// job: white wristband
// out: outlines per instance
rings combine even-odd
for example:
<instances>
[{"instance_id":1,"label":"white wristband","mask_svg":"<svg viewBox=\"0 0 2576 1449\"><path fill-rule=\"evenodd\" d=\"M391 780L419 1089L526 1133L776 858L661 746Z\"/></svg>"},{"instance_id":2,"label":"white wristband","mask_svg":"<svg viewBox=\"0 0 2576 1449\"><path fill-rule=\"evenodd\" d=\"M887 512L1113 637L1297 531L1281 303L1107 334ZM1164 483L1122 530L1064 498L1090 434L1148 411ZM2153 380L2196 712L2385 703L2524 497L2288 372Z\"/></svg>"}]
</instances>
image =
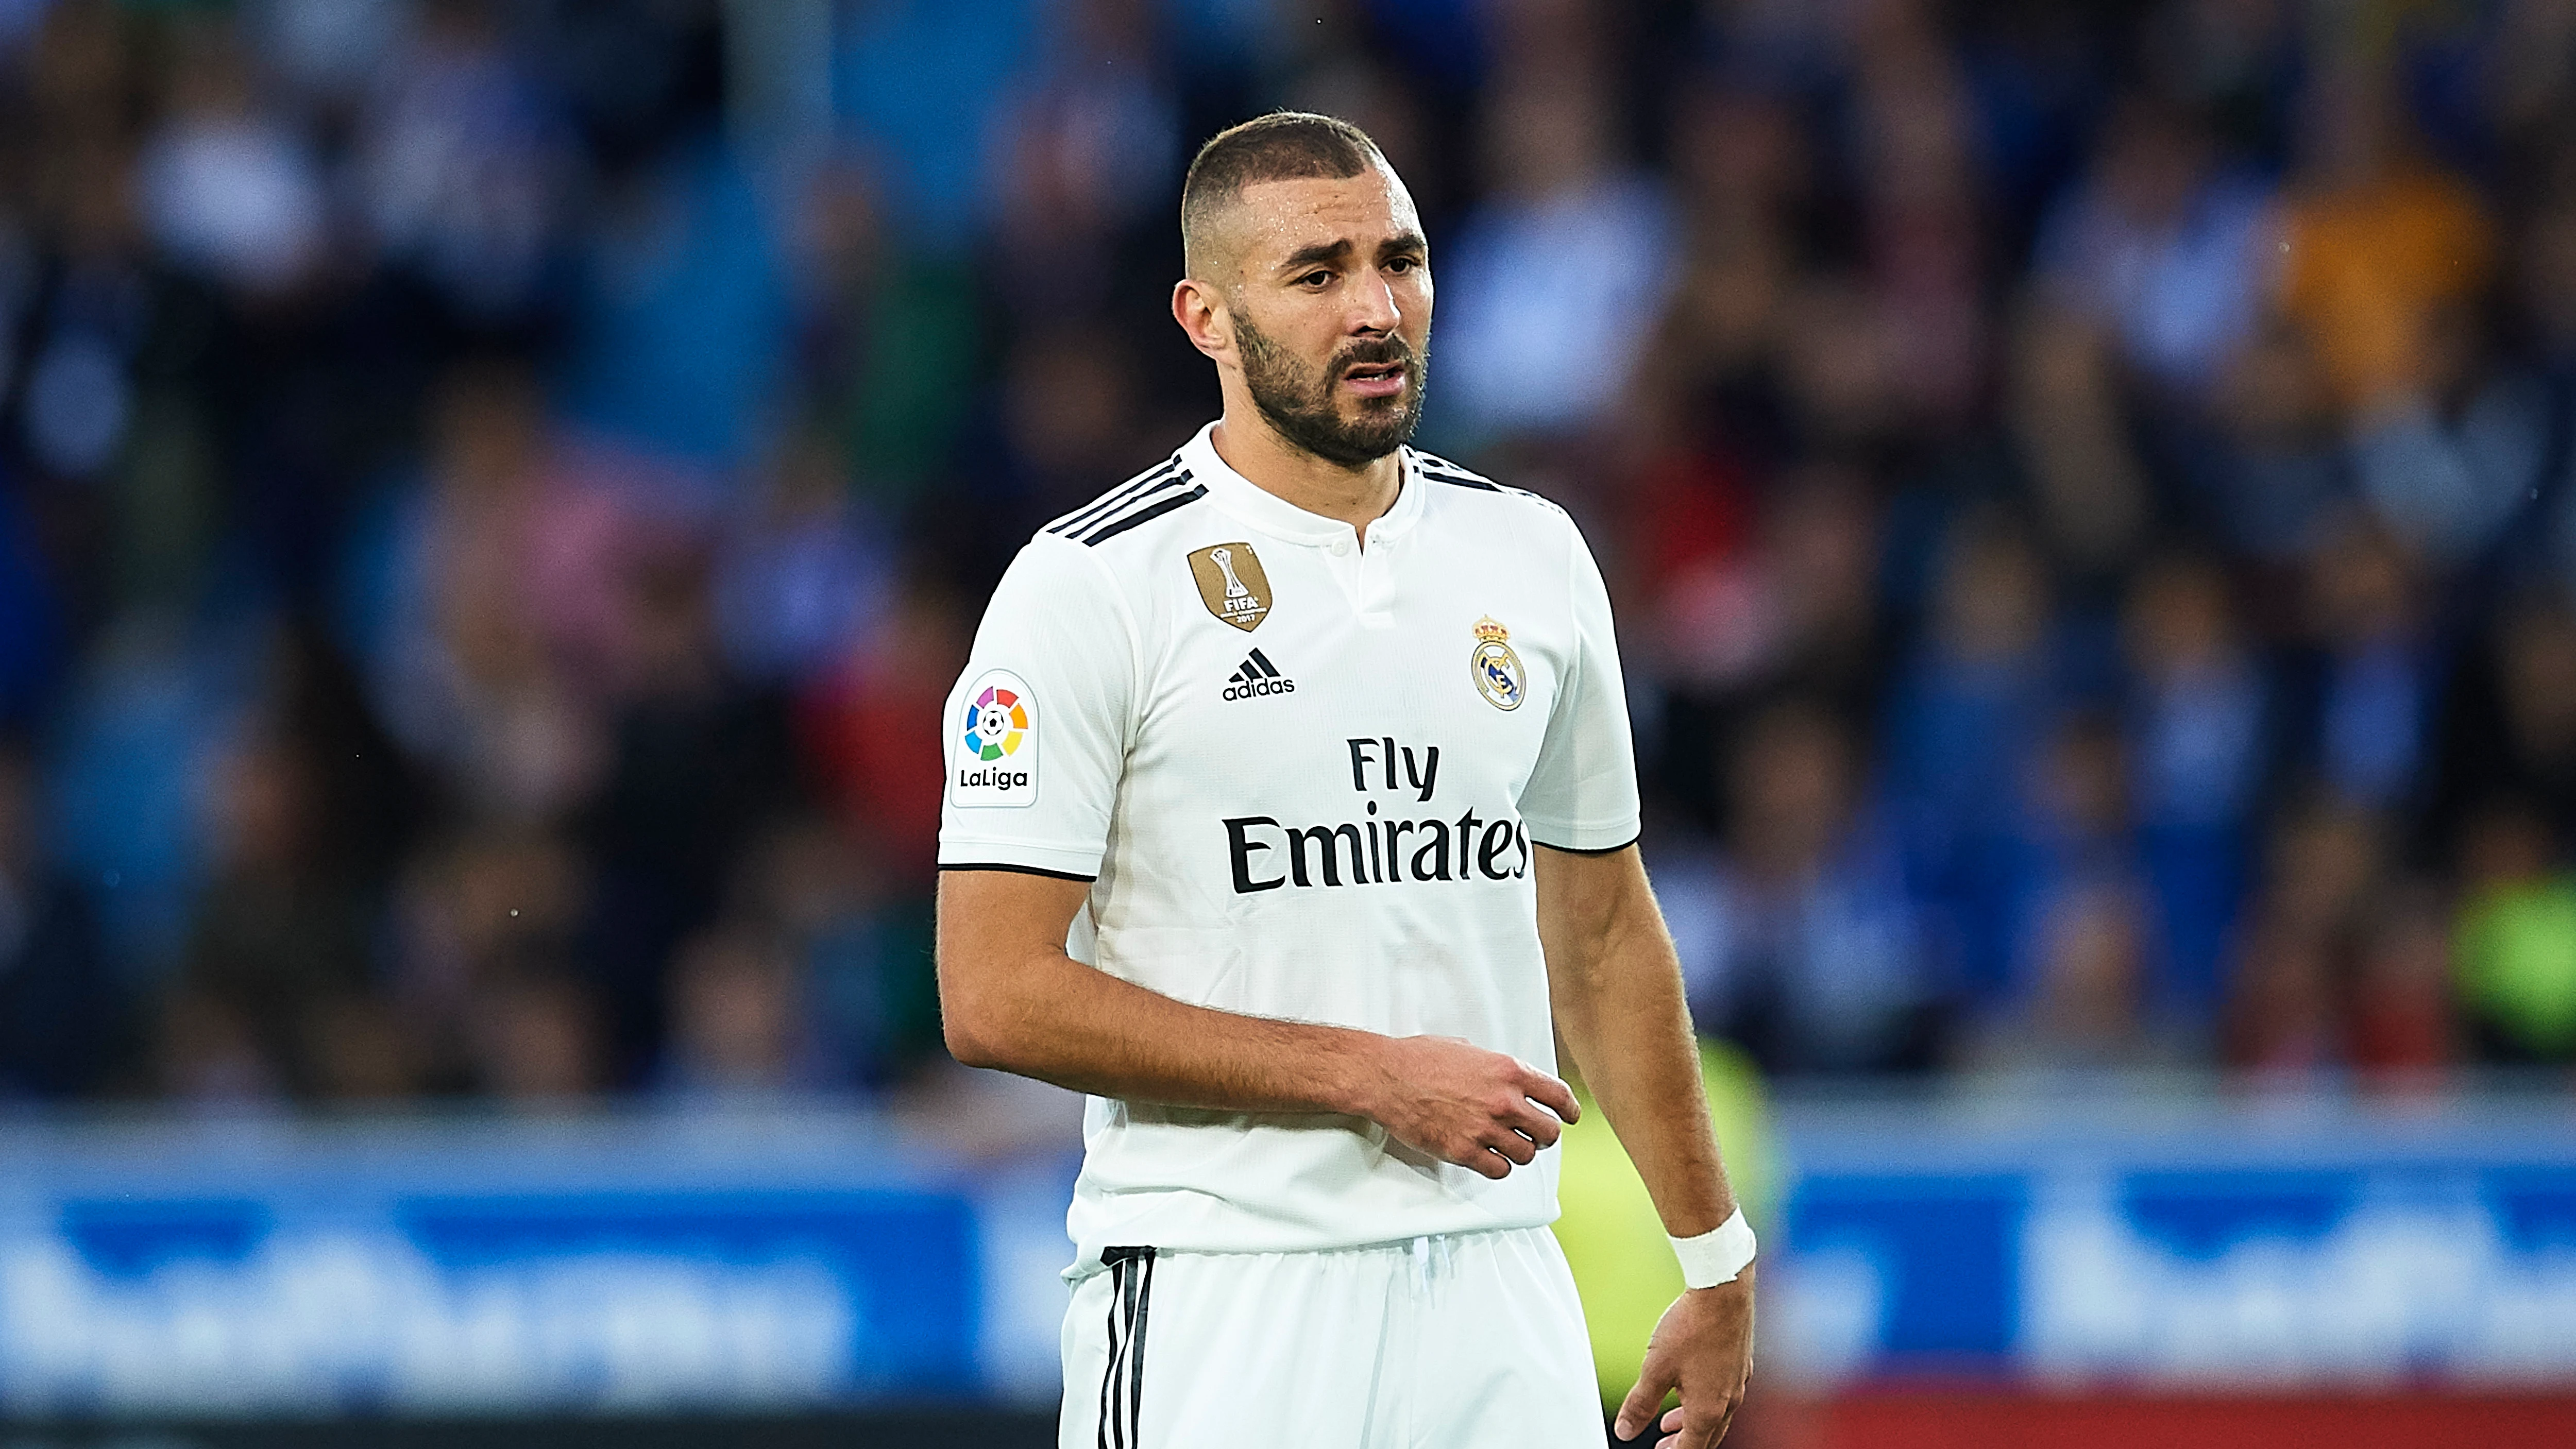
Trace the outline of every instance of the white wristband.
<instances>
[{"instance_id":1,"label":"white wristband","mask_svg":"<svg viewBox=\"0 0 2576 1449\"><path fill-rule=\"evenodd\" d=\"M1739 1207L1719 1228L1692 1238L1669 1238L1682 1269L1687 1288L1700 1289L1735 1281L1756 1256L1756 1238Z\"/></svg>"}]
</instances>

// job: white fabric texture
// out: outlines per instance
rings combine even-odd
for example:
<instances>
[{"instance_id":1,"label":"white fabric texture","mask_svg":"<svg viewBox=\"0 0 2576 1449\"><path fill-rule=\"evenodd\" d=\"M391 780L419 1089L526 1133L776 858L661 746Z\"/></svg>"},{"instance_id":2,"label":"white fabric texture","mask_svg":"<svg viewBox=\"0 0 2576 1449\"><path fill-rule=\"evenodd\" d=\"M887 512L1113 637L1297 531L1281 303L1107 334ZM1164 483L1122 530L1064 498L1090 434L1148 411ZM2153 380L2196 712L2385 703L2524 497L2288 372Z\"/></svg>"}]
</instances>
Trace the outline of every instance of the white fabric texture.
<instances>
[{"instance_id":1,"label":"white fabric texture","mask_svg":"<svg viewBox=\"0 0 2576 1449\"><path fill-rule=\"evenodd\" d=\"M1058 1430L1061 1449L1139 1449L1215 1445L1238 1449L1448 1449L1468 1445L1508 1445L1518 1449L1598 1449L1608 1440L1577 1288L1550 1231L1538 1228L1435 1237L1363 1248L1284 1254L1155 1254L1139 1335L1117 1274L1096 1271L1076 1283L1063 1330L1064 1396Z\"/></svg>"},{"instance_id":2,"label":"white fabric texture","mask_svg":"<svg viewBox=\"0 0 2576 1449\"><path fill-rule=\"evenodd\" d=\"M949 708L943 868L999 867L1096 877L1067 947L1079 960L1176 999L1230 1011L1406 1034L1453 1035L1553 1070L1553 1034L1529 868L1534 844L1603 851L1635 840L1640 810L1623 689L1603 581L1572 521L1551 503L1409 452L1400 497L1360 543L1349 526L1299 510L1233 473L1202 431L1167 464L1038 534L995 592ZM1070 1228L1086 1264L1109 1242L1203 1251L1290 1251L1543 1223L1554 1219L1555 1154L1498 1182L1413 1152L1359 1118L1216 1112L1093 1099ZM1221 607L1259 613L1249 631L1220 618Z\"/></svg>"}]
</instances>

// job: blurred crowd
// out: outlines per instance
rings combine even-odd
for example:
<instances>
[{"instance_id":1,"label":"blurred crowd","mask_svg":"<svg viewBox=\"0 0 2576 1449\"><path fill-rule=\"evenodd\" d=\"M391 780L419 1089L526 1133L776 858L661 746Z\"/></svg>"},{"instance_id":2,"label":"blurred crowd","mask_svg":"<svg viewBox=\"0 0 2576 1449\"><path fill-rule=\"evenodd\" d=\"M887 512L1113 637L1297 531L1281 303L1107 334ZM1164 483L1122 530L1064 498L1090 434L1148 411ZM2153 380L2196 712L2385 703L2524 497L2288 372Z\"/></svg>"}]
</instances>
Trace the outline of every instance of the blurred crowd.
<instances>
[{"instance_id":1,"label":"blurred crowd","mask_svg":"<svg viewBox=\"0 0 2576 1449\"><path fill-rule=\"evenodd\" d=\"M2258 1079L2422 1082L2463 1066L2576 1062L2576 4L2561 0L2151 0L2081 5L2019 0L245 0L0 2L0 1095L278 1104L937 1091L942 1075L928 948L943 700L989 585L1033 527L1164 455L1217 407L1212 376L1168 321L1179 170L1205 134L1282 104L1345 115L1378 138L1424 210L1441 291L1424 443L1568 505L1613 579L1650 803L1649 852L1702 1026L1785 1076L2212 1066Z\"/></svg>"}]
</instances>

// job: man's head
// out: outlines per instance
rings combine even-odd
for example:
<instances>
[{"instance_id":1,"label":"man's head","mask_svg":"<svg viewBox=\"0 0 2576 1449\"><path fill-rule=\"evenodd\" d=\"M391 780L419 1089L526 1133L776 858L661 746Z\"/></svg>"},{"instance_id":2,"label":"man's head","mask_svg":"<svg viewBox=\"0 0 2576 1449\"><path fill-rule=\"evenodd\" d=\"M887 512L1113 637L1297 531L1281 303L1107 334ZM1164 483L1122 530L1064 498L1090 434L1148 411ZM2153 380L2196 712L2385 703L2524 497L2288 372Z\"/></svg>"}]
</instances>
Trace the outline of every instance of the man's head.
<instances>
[{"instance_id":1,"label":"man's head","mask_svg":"<svg viewBox=\"0 0 2576 1449\"><path fill-rule=\"evenodd\" d=\"M1432 291L1425 241L1412 199L1367 135L1343 121L1304 113L1276 113L1233 127L1207 142L1193 162L1183 189L1182 220L1188 275L1174 290L1174 315L1197 346L1219 364L1231 408L1238 389L1283 440L1342 468L1358 468L1407 442L1420 418L1426 372Z\"/></svg>"}]
</instances>

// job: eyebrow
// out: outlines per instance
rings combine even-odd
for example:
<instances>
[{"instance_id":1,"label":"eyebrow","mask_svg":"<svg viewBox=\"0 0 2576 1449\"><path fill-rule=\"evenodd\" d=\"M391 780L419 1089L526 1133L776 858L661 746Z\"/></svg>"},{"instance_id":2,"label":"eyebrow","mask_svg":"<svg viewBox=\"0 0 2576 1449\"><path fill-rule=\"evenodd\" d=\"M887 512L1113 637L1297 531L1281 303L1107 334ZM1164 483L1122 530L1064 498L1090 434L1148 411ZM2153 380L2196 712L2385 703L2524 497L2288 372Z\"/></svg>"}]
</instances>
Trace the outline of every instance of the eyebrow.
<instances>
[{"instance_id":1,"label":"eyebrow","mask_svg":"<svg viewBox=\"0 0 2576 1449\"><path fill-rule=\"evenodd\" d=\"M1335 262L1348 256L1354 248L1348 238L1332 242L1311 244L1295 251L1279 264L1278 271L1293 272L1315 264Z\"/></svg>"},{"instance_id":2,"label":"eyebrow","mask_svg":"<svg viewBox=\"0 0 2576 1449\"><path fill-rule=\"evenodd\" d=\"M1326 243L1314 243L1293 252L1279 264L1278 271L1294 272L1309 266L1336 262L1348 258L1354 247L1348 238ZM1378 249L1381 256L1407 252L1419 253L1427 249L1427 242L1419 233L1407 231L1388 238Z\"/></svg>"}]
</instances>

